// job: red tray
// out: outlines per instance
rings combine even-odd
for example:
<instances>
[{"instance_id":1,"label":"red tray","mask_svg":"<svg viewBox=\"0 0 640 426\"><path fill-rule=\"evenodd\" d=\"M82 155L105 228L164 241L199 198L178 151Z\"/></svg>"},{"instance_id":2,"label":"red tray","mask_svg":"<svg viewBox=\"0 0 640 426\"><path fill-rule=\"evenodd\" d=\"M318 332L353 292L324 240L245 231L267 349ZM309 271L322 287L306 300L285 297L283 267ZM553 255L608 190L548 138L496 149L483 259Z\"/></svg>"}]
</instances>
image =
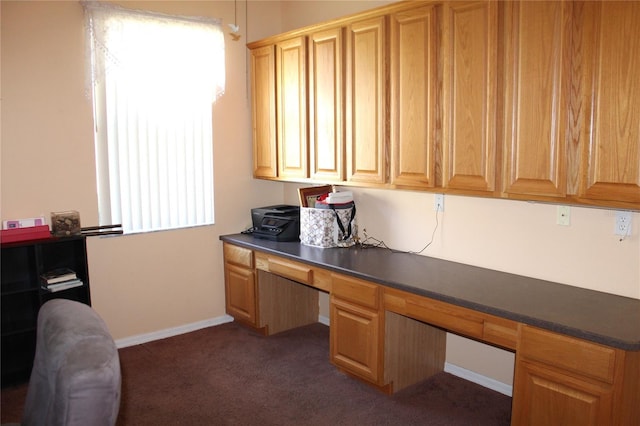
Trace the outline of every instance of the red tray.
<instances>
[{"instance_id":1,"label":"red tray","mask_svg":"<svg viewBox=\"0 0 640 426\"><path fill-rule=\"evenodd\" d=\"M30 240L46 239L51 237L49 225L40 225L42 226L37 226L21 228L5 229L0 231L0 243L7 243Z\"/></svg>"}]
</instances>

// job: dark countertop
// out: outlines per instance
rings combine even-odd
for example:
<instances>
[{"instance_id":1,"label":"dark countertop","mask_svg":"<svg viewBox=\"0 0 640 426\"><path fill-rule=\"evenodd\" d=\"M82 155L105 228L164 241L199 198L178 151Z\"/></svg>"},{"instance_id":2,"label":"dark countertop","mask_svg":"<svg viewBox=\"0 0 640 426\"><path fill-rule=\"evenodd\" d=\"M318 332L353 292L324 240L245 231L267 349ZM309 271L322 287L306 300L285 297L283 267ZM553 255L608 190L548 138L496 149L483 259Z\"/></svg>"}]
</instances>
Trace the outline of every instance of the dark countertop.
<instances>
[{"instance_id":1,"label":"dark countertop","mask_svg":"<svg viewBox=\"0 0 640 426\"><path fill-rule=\"evenodd\" d=\"M323 249L303 245L298 242L277 242L254 238L250 235L234 234L219 237L224 241L255 250L273 254L319 267L460 306L617 348L634 351L640 351L640 300L571 286L419 255L392 252L382 248L339 248Z\"/></svg>"}]
</instances>

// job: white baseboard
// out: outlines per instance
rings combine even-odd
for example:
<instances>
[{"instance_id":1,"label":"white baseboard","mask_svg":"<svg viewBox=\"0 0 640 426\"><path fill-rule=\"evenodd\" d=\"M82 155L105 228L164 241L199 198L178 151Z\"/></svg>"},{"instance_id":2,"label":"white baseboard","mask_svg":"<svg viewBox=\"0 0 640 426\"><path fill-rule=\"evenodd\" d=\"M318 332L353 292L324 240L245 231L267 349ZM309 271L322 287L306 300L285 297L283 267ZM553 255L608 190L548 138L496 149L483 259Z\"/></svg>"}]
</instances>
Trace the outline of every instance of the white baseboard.
<instances>
[{"instance_id":1,"label":"white baseboard","mask_svg":"<svg viewBox=\"0 0 640 426\"><path fill-rule=\"evenodd\" d=\"M224 314L223 316L180 326L168 329L161 330L145 334L137 335L121 339L115 341L117 348L123 348L175 336L193 331L234 321L233 317ZM323 324L329 326L329 318L325 316L320 315L318 321Z\"/></svg>"},{"instance_id":2,"label":"white baseboard","mask_svg":"<svg viewBox=\"0 0 640 426\"><path fill-rule=\"evenodd\" d=\"M175 336L205 328L231 322L233 321L233 317L224 314L223 316L184 325L168 329L161 330L145 334L138 335L116 340L115 343L118 348L122 348L136 345Z\"/></svg>"},{"instance_id":3,"label":"white baseboard","mask_svg":"<svg viewBox=\"0 0 640 426\"><path fill-rule=\"evenodd\" d=\"M118 348L123 348L175 336L205 328L219 325L234 321L233 317L224 314L223 316L188 324L181 326L145 334L138 335L116 340L115 343ZM512 386L498 381L450 363L445 363L444 371L453 375L464 379L501 393L508 396L512 397ZM327 326L330 325L330 318L319 314L318 322Z\"/></svg>"},{"instance_id":4,"label":"white baseboard","mask_svg":"<svg viewBox=\"0 0 640 426\"><path fill-rule=\"evenodd\" d=\"M319 315L318 320L318 322L327 326L331 325L330 324L330 320L329 317L323 316L324 315Z\"/></svg>"},{"instance_id":5,"label":"white baseboard","mask_svg":"<svg viewBox=\"0 0 640 426\"><path fill-rule=\"evenodd\" d=\"M512 395L512 386L498 381L469 370L463 368L453 364L445 363L444 370L446 372L469 381L511 397Z\"/></svg>"}]
</instances>

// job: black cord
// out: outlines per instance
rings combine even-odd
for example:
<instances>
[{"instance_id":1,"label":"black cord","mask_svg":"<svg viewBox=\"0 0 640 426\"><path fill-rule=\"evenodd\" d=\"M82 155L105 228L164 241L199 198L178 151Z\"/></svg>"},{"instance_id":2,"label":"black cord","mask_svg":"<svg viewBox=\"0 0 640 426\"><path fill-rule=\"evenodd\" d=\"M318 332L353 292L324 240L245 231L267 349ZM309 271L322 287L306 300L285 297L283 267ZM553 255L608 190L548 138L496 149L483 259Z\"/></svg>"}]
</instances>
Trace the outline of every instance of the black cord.
<instances>
[{"instance_id":1,"label":"black cord","mask_svg":"<svg viewBox=\"0 0 640 426\"><path fill-rule=\"evenodd\" d=\"M425 250L433 243L436 231L439 225L438 214L440 212L439 205L435 215L436 223L432 233L431 240L419 251L404 251L398 250L388 247L384 241L371 237L366 234L366 229L363 231L365 239L360 242L359 246L364 249L369 248L383 248L395 253L420 254Z\"/></svg>"}]
</instances>

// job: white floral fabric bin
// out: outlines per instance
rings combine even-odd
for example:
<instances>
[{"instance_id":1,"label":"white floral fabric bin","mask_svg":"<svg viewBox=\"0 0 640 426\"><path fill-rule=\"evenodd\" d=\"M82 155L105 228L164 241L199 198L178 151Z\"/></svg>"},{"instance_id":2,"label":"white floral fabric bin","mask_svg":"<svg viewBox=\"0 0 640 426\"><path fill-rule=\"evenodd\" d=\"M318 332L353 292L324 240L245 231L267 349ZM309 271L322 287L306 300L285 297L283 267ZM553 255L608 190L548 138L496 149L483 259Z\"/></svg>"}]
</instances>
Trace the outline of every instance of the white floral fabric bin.
<instances>
[{"instance_id":1,"label":"white floral fabric bin","mask_svg":"<svg viewBox=\"0 0 640 426\"><path fill-rule=\"evenodd\" d=\"M352 202L350 207L344 208L311 208L301 207L300 212L300 242L305 245L324 248L343 247L349 247L355 244L354 236L356 235L355 212L355 206ZM337 218L341 219L339 224Z\"/></svg>"}]
</instances>

